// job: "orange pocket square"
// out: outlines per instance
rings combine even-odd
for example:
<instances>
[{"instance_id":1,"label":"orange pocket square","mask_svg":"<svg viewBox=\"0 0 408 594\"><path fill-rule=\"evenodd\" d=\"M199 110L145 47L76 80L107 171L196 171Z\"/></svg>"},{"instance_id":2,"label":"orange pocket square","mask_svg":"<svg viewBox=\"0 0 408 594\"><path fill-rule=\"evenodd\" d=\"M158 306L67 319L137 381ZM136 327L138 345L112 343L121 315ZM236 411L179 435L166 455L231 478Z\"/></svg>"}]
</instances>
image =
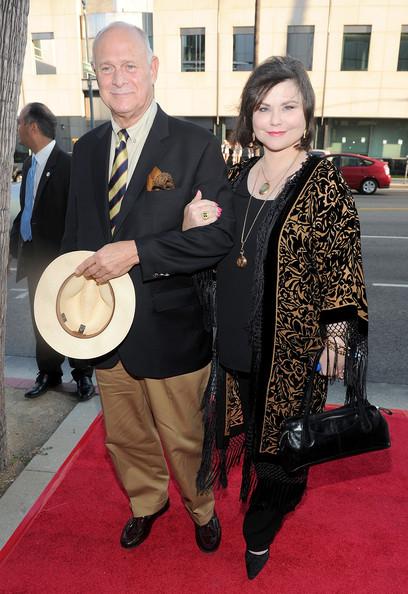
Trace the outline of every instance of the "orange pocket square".
<instances>
[{"instance_id":1,"label":"orange pocket square","mask_svg":"<svg viewBox=\"0 0 408 594\"><path fill-rule=\"evenodd\" d=\"M162 172L156 166L148 176L146 188L148 192L149 191L170 190L175 188L174 183L172 176L168 173Z\"/></svg>"}]
</instances>

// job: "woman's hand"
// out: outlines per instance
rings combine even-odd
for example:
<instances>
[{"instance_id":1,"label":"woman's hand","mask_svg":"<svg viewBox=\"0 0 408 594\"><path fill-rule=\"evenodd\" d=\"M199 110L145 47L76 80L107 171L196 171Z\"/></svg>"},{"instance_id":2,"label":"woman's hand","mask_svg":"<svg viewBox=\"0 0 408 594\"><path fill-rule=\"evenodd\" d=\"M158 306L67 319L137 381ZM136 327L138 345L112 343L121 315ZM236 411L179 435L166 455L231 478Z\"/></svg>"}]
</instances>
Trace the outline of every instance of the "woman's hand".
<instances>
[{"instance_id":1,"label":"woman's hand","mask_svg":"<svg viewBox=\"0 0 408 594\"><path fill-rule=\"evenodd\" d=\"M208 225L216 221L221 214L222 210L217 203L206 199L202 199L202 194L200 190L198 190L196 195L191 202L187 204L184 210L184 217L182 227L182 232L195 227Z\"/></svg>"},{"instance_id":2,"label":"woman's hand","mask_svg":"<svg viewBox=\"0 0 408 594\"><path fill-rule=\"evenodd\" d=\"M320 358L319 361L321 367L319 372L322 376L326 376L330 380L337 378L343 381L344 377L345 357L345 345L343 340L337 337L335 342L329 338L328 341L328 345L324 349Z\"/></svg>"}]
</instances>

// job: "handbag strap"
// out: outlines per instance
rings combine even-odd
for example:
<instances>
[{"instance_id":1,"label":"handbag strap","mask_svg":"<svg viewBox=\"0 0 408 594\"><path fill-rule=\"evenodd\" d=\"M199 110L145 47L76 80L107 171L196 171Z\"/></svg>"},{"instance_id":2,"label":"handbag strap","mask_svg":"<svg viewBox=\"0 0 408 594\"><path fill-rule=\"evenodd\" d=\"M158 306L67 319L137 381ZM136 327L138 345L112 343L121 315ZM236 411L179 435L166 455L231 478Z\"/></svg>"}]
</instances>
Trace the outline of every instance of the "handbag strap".
<instances>
[{"instance_id":1,"label":"handbag strap","mask_svg":"<svg viewBox=\"0 0 408 594\"><path fill-rule=\"evenodd\" d=\"M321 355L326 347L322 346L317 352L314 359L310 376L305 390L304 397L304 404L305 408L304 415L304 430L307 425L311 406L314 383L315 376L317 368ZM353 400L361 412L364 405L362 397L358 390L353 390L351 386L346 389L353 391L354 396Z\"/></svg>"},{"instance_id":2,"label":"handbag strap","mask_svg":"<svg viewBox=\"0 0 408 594\"><path fill-rule=\"evenodd\" d=\"M318 364L325 347L324 346L319 349L314 358L311 373L305 390L304 397L304 404L305 408L304 417L306 422L309 415L311 406L313 389L315 376Z\"/></svg>"}]
</instances>

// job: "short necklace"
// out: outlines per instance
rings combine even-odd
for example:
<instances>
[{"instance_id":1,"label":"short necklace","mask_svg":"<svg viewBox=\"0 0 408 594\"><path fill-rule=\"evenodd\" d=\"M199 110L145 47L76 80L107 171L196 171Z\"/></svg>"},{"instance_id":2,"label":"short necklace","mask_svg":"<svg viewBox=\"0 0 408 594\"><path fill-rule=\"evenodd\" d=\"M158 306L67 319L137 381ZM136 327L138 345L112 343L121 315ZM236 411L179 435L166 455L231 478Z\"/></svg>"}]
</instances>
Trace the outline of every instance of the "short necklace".
<instances>
[{"instance_id":1,"label":"short necklace","mask_svg":"<svg viewBox=\"0 0 408 594\"><path fill-rule=\"evenodd\" d=\"M239 268L245 268L247 265L247 260L244 254L244 247L254 226L256 221L259 216L269 197L276 189L285 177L297 159L298 155L296 155L292 162L277 183L268 194L265 198L245 236L245 229L247 222L250 204L255 190L259 175L259 169L256 177L252 192L249 197L243 224L241 235L241 245L240 254L235 262ZM268 188L264 190L263 195L267 192L270 186L270 182L267 182ZM260 187L259 193L261 194L261 190L265 184Z\"/></svg>"}]
</instances>

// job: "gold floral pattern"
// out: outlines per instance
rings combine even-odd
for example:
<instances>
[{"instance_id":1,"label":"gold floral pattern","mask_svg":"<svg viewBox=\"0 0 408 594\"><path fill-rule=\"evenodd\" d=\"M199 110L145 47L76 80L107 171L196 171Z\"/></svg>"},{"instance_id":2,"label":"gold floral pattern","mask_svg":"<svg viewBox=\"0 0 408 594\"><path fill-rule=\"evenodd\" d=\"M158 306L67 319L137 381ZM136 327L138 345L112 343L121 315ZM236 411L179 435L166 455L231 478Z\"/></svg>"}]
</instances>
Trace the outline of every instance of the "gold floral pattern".
<instances>
[{"instance_id":1,"label":"gold floral pattern","mask_svg":"<svg viewBox=\"0 0 408 594\"><path fill-rule=\"evenodd\" d=\"M243 425L243 417L239 395L237 382L233 375L226 373L226 413L225 417L226 421L225 431L225 435L230 435L231 431L236 428Z\"/></svg>"},{"instance_id":2,"label":"gold floral pattern","mask_svg":"<svg viewBox=\"0 0 408 594\"><path fill-rule=\"evenodd\" d=\"M304 389L311 367L314 354L322 344L322 325L346 319L358 319L364 335L367 325L367 305L361 256L360 233L358 216L352 195L340 172L325 159L313 166L307 181L301 176L290 194L288 207L284 211L269 240L264 267L265 287L263 297L262 328L262 345L259 388L256 398L256 414L259 437L258 454L275 454L281 425L287 417L301 413ZM327 380L319 375L316 381L312 411L317 412L323 410L326 398Z\"/></svg>"}]
</instances>

